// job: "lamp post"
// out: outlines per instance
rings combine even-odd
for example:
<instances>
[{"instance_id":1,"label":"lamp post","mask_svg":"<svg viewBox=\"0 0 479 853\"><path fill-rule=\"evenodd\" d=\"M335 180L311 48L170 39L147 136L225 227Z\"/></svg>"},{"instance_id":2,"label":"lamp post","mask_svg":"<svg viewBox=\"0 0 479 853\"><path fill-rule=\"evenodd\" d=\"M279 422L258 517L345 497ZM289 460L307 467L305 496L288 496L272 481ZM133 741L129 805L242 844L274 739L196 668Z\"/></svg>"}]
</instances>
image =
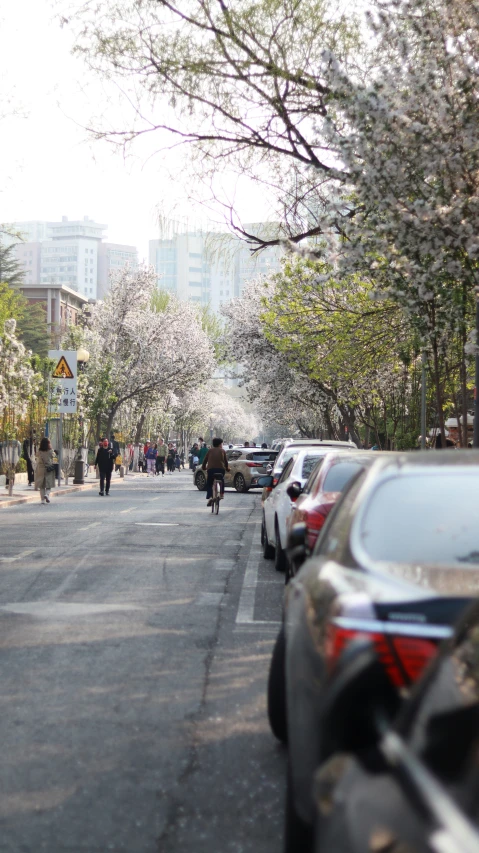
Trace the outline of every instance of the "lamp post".
<instances>
[{"instance_id":1,"label":"lamp post","mask_svg":"<svg viewBox=\"0 0 479 853\"><path fill-rule=\"evenodd\" d=\"M73 482L75 484L84 485L84 470L85 470L83 454L83 446L81 443L78 448L77 457L75 461L75 474ZM77 359L78 369L80 373L84 372L90 357L89 351L82 347L77 352ZM81 439L82 443L84 439L83 433Z\"/></svg>"}]
</instances>

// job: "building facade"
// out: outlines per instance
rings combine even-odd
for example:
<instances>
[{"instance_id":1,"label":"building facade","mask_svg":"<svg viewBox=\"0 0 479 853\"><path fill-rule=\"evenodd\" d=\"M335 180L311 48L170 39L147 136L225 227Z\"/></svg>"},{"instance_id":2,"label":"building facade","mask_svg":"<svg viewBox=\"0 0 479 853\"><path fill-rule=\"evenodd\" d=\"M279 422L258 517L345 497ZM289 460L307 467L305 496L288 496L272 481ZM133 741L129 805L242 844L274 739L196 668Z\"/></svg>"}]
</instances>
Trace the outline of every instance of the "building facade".
<instances>
[{"instance_id":1,"label":"building facade","mask_svg":"<svg viewBox=\"0 0 479 853\"><path fill-rule=\"evenodd\" d=\"M15 288L20 291L30 304L44 304L46 311L46 320L51 332L51 342L56 346L60 341L69 325L76 325L84 305L88 304L88 299L77 292L61 284L52 284L44 285L40 283L32 284L26 283L22 285L16 285Z\"/></svg>"},{"instance_id":2,"label":"building facade","mask_svg":"<svg viewBox=\"0 0 479 853\"><path fill-rule=\"evenodd\" d=\"M127 263L136 268L138 262L136 249L129 245L104 243L103 239L107 226L95 222L88 217L78 220L70 220L65 215L60 222L46 222L36 221L16 222L11 225L11 229L22 235L24 242L15 242L15 255L25 271L25 284L59 285L82 294L86 299L104 298L109 288L110 273L119 269Z\"/></svg>"},{"instance_id":3,"label":"building facade","mask_svg":"<svg viewBox=\"0 0 479 853\"><path fill-rule=\"evenodd\" d=\"M258 255L252 256L250 250L240 238L230 234L217 234L199 231L173 234L169 239L149 240L149 264L155 268L159 287L177 295L179 299L203 305L210 305L215 312L219 312L222 304L241 295L247 282L260 275L267 275L280 270L281 247L272 247L265 250ZM271 226L264 224L245 226L247 230L255 228L257 233Z\"/></svg>"}]
</instances>

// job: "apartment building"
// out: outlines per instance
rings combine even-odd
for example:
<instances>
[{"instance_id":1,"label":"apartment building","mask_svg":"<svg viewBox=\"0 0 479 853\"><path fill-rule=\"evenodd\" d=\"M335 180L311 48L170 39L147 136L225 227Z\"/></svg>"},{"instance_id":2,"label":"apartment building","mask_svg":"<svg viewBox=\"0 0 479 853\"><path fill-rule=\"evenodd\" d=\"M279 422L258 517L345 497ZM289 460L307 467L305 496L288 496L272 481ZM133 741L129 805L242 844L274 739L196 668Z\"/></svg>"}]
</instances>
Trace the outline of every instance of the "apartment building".
<instances>
[{"instance_id":1,"label":"apartment building","mask_svg":"<svg viewBox=\"0 0 479 853\"><path fill-rule=\"evenodd\" d=\"M15 243L16 256L25 271L25 284L61 285L81 294L87 299L103 298L109 289L110 274L128 263L135 268L138 262L136 250L134 246L102 242L107 225L95 222L87 216L80 220L70 220L64 215L60 222L29 221L12 223L11 229L22 235L24 241Z\"/></svg>"},{"instance_id":2,"label":"apartment building","mask_svg":"<svg viewBox=\"0 0 479 853\"><path fill-rule=\"evenodd\" d=\"M169 239L158 239L149 241L149 263L156 269L158 286L175 294L183 300L204 305L210 305L215 312L219 312L221 305L242 294L245 284L256 276L269 274L280 269L281 251L279 247L269 248L256 256L252 256L248 247L236 236L229 234L219 234L208 232L196 231L173 234ZM246 227L256 229L256 233L272 227L266 224L253 224Z\"/></svg>"}]
</instances>

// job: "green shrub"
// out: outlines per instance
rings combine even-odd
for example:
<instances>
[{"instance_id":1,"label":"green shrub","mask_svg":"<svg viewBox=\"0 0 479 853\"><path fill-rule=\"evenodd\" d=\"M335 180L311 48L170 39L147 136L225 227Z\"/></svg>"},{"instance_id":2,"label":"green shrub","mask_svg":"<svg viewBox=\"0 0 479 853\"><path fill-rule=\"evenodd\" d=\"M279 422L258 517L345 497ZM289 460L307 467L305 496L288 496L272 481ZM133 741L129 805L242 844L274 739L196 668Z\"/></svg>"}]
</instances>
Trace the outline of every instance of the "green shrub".
<instances>
[{"instance_id":1,"label":"green shrub","mask_svg":"<svg viewBox=\"0 0 479 853\"><path fill-rule=\"evenodd\" d=\"M20 458L16 466L16 473L23 473L27 471L27 464L25 459L24 458Z\"/></svg>"}]
</instances>

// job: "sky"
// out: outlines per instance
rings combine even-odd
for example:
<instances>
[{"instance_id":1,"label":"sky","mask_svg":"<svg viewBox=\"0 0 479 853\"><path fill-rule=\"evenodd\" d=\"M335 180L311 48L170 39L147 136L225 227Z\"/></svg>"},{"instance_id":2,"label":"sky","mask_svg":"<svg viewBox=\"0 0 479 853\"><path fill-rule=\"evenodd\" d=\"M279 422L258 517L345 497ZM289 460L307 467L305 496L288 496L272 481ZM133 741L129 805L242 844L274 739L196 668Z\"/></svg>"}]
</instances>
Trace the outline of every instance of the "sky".
<instances>
[{"instance_id":1,"label":"sky","mask_svg":"<svg viewBox=\"0 0 479 853\"><path fill-rule=\"evenodd\" d=\"M134 147L132 155L126 160L106 142L93 140L86 129L92 115L101 113L102 100L105 96L101 82L86 69L81 59L71 55L73 36L70 28L60 28L57 16L61 3L54 8L50 0L15 0L0 5L0 116L1 122L0 151L0 223L38 219L58 222L63 215L73 220L87 216L108 226L107 237L108 241L136 245L141 260L147 259L148 240L159 237L158 210L173 212L180 222L191 227L222 227L223 213L211 211L211 224L203 208L193 210L186 200L186 190L169 176L178 154L164 151L155 157L155 141L152 136ZM243 221L255 221L269 217L266 208L257 193L251 188L248 192L235 193ZM233 193L234 181L228 190Z\"/></svg>"}]
</instances>

